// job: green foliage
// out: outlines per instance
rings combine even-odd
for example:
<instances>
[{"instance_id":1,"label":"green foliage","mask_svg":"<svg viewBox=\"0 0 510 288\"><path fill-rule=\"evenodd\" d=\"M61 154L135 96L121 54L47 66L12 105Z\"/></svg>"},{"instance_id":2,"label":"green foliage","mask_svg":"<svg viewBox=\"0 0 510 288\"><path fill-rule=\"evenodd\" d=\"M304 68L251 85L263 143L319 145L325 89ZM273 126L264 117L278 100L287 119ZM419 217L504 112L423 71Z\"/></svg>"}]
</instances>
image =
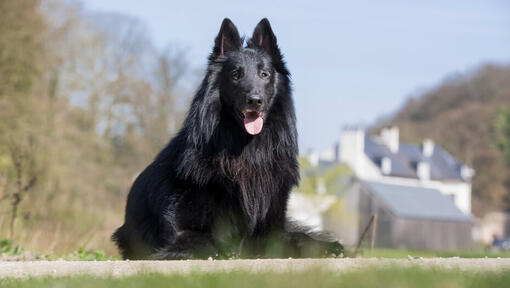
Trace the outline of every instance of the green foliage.
<instances>
[{"instance_id":1,"label":"green foliage","mask_svg":"<svg viewBox=\"0 0 510 288\"><path fill-rule=\"evenodd\" d=\"M63 255L53 254L43 254L38 252L32 251L28 251L18 245L14 245L12 240L6 239L0 239L0 261L4 256L11 260L31 260L35 259L42 260L59 260L61 259L71 261L98 261L115 260L119 260L119 258L114 256L107 255L104 250L87 250L81 247L76 251L68 254Z\"/></svg>"},{"instance_id":2,"label":"green foliage","mask_svg":"<svg viewBox=\"0 0 510 288\"><path fill-rule=\"evenodd\" d=\"M0 256L5 255L10 256L14 256L21 255L24 253L24 249L17 245L13 245L13 241L6 239L1 239L0 242Z\"/></svg>"},{"instance_id":3,"label":"green foliage","mask_svg":"<svg viewBox=\"0 0 510 288\"><path fill-rule=\"evenodd\" d=\"M86 276L64 277L49 277L22 279L0 279L0 286L7 288L12 287L93 287L97 288L104 287L179 287L219 287L223 288L236 287L293 287L297 288L306 287L354 287L359 288L396 287L437 288L460 287L506 287L510 281L510 275L509 271L477 273L465 272L454 270L385 267L387 268L369 268L338 272L334 272L323 270L315 270L281 273L270 272L266 273L250 273L241 271L228 273L194 273L190 275L182 275L142 274L119 278Z\"/></svg>"},{"instance_id":4,"label":"green foliage","mask_svg":"<svg viewBox=\"0 0 510 288\"><path fill-rule=\"evenodd\" d=\"M495 130L495 143L497 147L502 153L510 166L510 109L499 109L496 114L494 126Z\"/></svg>"},{"instance_id":5,"label":"green foliage","mask_svg":"<svg viewBox=\"0 0 510 288\"><path fill-rule=\"evenodd\" d=\"M310 162L307 157L299 157L298 160L299 165L301 170L303 171L307 171L307 170L311 169L311 165Z\"/></svg>"},{"instance_id":6,"label":"green foliage","mask_svg":"<svg viewBox=\"0 0 510 288\"><path fill-rule=\"evenodd\" d=\"M62 258L66 260L77 261L98 261L113 260L117 258L110 256L109 256L102 250L86 250L82 247L81 247L75 252L67 255Z\"/></svg>"},{"instance_id":7,"label":"green foliage","mask_svg":"<svg viewBox=\"0 0 510 288\"><path fill-rule=\"evenodd\" d=\"M325 189L324 194L329 195L333 195L343 191L343 190L353 176L353 174L348 165L342 164L338 164L327 166L312 167L307 159L303 157L300 157L299 162L300 163L301 179L300 184L297 190L298 192L311 195L317 194L319 189Z\"/></svg>"}]
</instances>

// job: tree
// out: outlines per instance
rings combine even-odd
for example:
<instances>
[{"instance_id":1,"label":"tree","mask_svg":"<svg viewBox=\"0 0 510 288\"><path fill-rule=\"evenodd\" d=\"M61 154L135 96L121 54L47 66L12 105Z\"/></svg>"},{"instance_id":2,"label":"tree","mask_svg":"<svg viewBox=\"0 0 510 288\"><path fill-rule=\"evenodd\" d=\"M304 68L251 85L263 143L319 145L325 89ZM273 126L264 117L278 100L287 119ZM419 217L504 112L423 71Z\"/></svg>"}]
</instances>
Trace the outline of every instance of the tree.
<instances>
[{"instance_id":1,"label":"tree","mask_svg":"<svg viewBox=\"0 0 510 288\"><path fill-rule=\"evenodd\" d=\"M6 160L0 167L0 173L7 175L1 198L10 200L11 211L10 228L10 238L14 237L14 226L18 213L20 204L27 192L33 188L37 178L35 174L37 169L36 152L41 146L41 139L36 132L42 128L43 116L47 94L43 73L46 54L43 41L46 30L45 20L38 8L40 2L33 0L18 1L14 0L0 1L0 10L3 14L0 18L0 141L0 158Z\"/></svg>"},{"instance_id":2,"label":"tree","mask_svg":"<svg viewBox=\"0 0 510 288\"><path fill-rule=\"evenodd\" d=\"M496 146L501 152L507 163L507 166L510 166L510 109L499 109L496 114L496 119L494 124L495 136L495 142ZM506 184L507 192L503 199L506 205L507 209L510 209L510 172L507 174L505 184Z\"/></svg>"},{"instance_id":3,"label":"tree","mask_svg":"<svg viewBox=\"0 0 510 288\"><path fill-rule=\"evenodd\" d=\"M506 160L510 164L510 109L499 109L496 114L496 119L494 124L495 132L495 143L497 147L502 153Z\"/></svg>"},{"instance_id":4,"label":"tree","mask_svg":"<svg viewBox=\"0 0 510 288\"><path fill-rule=\"evenodd\" d=\"M155 49L141 22L128 16L84 12L78 2L57 0L0 0L0 239L7 236L31 249L46 251L57 249L61 252L75 250L77 246L116 251L109 239L110 234L121 222L126 195L135 175L154 157L176 131L184 114L179 104L185 98L175 85L184 74L186 67L183 54Z\"/></svg>"}]
</instances>

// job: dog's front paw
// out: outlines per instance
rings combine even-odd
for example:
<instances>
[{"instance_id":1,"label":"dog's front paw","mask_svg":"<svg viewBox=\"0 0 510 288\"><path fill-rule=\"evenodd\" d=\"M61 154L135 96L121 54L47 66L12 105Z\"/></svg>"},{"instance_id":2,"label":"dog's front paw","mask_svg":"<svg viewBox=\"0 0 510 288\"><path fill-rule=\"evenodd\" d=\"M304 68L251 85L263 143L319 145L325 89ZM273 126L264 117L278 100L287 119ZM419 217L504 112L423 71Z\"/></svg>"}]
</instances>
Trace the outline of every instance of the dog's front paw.
<instances>
[{"instance_id":1,"label":"dog's front paw","mask_svg":"<svg viewBox=\"0 0 510 288\"><path fill-rule=\"evenodd\" d=\"M343 257L344 255L344 250L345 252L344 246L337 241L335 242L326 242L322 245L324 245L323 249L325 258L326 257Z\"/></svg>"}]
</instances>

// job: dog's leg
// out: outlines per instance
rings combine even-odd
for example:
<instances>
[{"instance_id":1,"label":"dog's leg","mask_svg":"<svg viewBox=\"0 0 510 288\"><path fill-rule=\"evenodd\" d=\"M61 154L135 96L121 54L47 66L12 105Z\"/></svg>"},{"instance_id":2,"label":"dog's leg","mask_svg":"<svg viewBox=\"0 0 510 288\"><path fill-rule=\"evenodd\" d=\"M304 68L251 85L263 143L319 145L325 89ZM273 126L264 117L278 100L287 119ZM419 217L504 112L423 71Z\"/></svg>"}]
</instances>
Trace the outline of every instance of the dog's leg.
<instances>
[{"instance_id":1,"label":"dog's leg","mask_svg":"<svg viewBox=\"0 0 510 288\"><path fill-rule=\"evenodd\" d=\"M295 257L309 258L322 257L335 257L342 256L344 252L344 248L342 244L335 240L325 239L317 239L315 238L317 235L312 236L306 233L300 232L287 232L284 236L285 242L292 253L296 254Z\"/></svg>"},{"instance_id":2,"label":"dog's leg","mask_svg":"<svg viewBox=\"0 0 510 288\"><path fill-rule=\"evenodd\" d=\"M290 257L297 258L311 258L334 257L343 256L344 248L339 242L326 233L321 233L289 232L281 231L274 231L264 236L253 237L245 240L240 254L240 258L286 258Z\"/></svg>"},{"instance_id":3,"label":"dog's leg","mask_svg":"<svg viewBox=\"0 0 510 288\"><path fill-rule=\"evenodd\" d=\"M210 234L193 231L180 231L172 243L167 246L160 249L151 255L151 258L155 260L170 260L193 259L206 259L209 257L217 257L218 252L213 242Z\"/></svg>"},{"instance_id":4,"label":"dog's leg","mask_svg":"<svg viewBox=\"0 0 510 288\"><path fill-rule=\"evenodd\" d=\"M298 223L291 221L287 221L285 227L284 240L290 248L292 250L297 254L297 257L331 257L342 256L345 251L343 245L339 243L334 235L328 232L322 231L312 231L307 227L303 226Z\"/></svg>"}]
</instances>

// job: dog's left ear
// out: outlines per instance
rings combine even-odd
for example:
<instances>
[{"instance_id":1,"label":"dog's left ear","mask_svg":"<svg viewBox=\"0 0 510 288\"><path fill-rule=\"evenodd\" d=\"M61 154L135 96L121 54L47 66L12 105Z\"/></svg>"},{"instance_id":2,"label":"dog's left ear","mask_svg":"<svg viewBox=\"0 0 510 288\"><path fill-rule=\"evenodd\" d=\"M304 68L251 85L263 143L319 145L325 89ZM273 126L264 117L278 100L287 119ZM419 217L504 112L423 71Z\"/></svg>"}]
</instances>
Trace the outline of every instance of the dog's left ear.
<instances>
[{"instance_id":1,"label":"dog's left ear","mask_svg":"<svg viewBox=\"0 0 510 288\"><path fill-rule=\"evenodd\" d=\"M270 23L266 17L260 21L256 27L250 40L250 44L261 48L265 50L269 54L273 56L280 56L280 52L278 47L276 38L271 28Z\"/></svg>"}]
</instances>

